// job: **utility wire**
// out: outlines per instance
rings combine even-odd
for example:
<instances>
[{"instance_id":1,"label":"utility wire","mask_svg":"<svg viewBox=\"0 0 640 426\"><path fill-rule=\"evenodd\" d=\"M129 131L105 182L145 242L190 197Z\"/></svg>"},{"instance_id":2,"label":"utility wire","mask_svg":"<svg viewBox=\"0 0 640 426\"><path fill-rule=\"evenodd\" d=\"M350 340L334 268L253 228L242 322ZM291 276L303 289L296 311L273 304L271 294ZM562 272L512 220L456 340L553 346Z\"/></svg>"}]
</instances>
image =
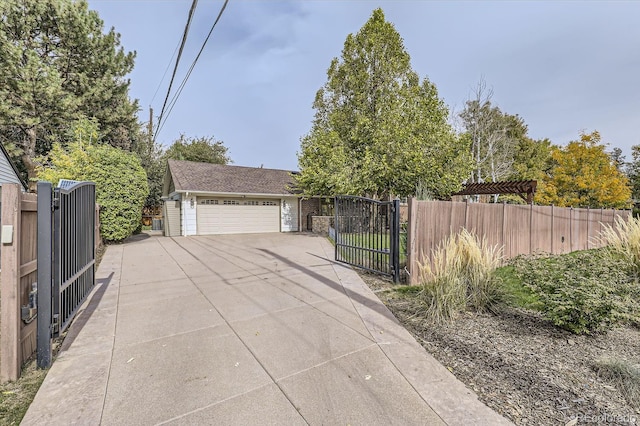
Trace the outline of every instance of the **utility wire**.
<instances>
[{"instance_id":1,"label":"utility wire","mask_svg":"<svg viewBox=\"0 0 640 426\"><path fill-rule=\"evenodd\" d=\"M150 102L151 105L155 99L164 80L170 68L172 62L181 44L180 41L176 44L176 46L172 55L169 61L168 62L162 77L159 83L158 84L156 89Z\"/></svg>"},{"instance_id":2,"label":"utility wire","mask_svg":"<svg viewBox=\"0 0 640 426\"><path fill-rule=\"evenodd\" d=\"M212 34L213 31L225 10L229 0L225 0L225 1L219 12L217 17L212 26L199 51L188 70L184 78L170 102L170 106L168 110L164 121L161 123L161 117L158 121L158 130L156 131L156 135L161 131L165 124L186 84L196 64L204 50L207 43Z\"/></svg>"},{"instance_id":3,"label":"utility wire","mask_svg":"<svg viewBox=\"0 0 640 426\"><path fill-rule=\"evenodd\" d=\"M173 70L172 75L167 92L160 114L158 121L158 126L154 136L154 142L159 131L161 123L170 94L173 83L179 64L184 47L186 43L187 37L191 23L197 4L198 0L193 0L191 7L189 11L187 22L184 29L182 38L175 65Z\"/></svg>"}]
</instances>

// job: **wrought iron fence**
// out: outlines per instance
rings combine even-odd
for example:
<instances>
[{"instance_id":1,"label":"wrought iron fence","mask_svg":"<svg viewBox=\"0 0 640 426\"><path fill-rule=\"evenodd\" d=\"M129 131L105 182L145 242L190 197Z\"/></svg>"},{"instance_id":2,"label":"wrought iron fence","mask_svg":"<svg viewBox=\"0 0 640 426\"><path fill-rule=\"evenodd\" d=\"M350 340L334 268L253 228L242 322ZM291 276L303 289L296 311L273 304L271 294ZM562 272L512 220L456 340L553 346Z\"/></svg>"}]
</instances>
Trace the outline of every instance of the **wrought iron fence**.
<instances>
[{"instance_id":1,"label":"wrought iron fence","mask_svg":"<svg viewBox=\"0 0 640 426\"><path fill-rule=\"evenodd\" d=\"M51 359L51 338L57 336L67 328L80 307L93 288L95 280L95 185L90 182L66 182L64 187L55 188L52 192L52 185L47 182L38 182L38 306L39 310L38 323L38 365L42 368L49 367Z\"/></svg>"},{"instance_id":2,"label":"wrought iron fence","mask_svg":"<svg viewBox=\"0 0 640 426\"><path fill-rule=\"evenodd\" d=\"M393 277L394 282L399 282L401 270L400 259L400 239L399 200L384 202L362 197L344 196L337 196L335 200L335 259L359 268Z\"/></svg>"}]
</instances>

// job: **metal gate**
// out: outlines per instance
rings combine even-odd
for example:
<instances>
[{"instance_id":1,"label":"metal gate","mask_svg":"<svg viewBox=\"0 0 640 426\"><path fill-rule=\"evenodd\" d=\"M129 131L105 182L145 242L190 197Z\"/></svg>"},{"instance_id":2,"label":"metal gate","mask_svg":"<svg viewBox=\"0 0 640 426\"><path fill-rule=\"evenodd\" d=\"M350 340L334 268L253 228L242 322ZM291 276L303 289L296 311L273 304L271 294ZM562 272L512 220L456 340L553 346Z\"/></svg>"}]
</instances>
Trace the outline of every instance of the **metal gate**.
<instances>
[{"instance_id":1,"label":"metal gate","mask_svg":"<svg viewBox=\"0 0 640 426\"><path fill-rule=\"evenodd\" d=\"M89 182L62 181L61 186L52 190L52 185L47 182L38 182L38 311L37 337L38 367L47 368L51 363L51 339L60 335L70 324L81 305L94 287L95 279L95 183Z\"/></svg>"},{"instance_id":2,"label":"metal gate","mask_svg":"<svg viewBox=\"0 0 640 426\"><path fill-rule=\"evenodd\" d=\"M335 201L335 259L362 269L391 276L396 284L400 279L400 213L399 200L383 202L363 197L345 196L336 196Z\"/></svg>"}]
</instances>

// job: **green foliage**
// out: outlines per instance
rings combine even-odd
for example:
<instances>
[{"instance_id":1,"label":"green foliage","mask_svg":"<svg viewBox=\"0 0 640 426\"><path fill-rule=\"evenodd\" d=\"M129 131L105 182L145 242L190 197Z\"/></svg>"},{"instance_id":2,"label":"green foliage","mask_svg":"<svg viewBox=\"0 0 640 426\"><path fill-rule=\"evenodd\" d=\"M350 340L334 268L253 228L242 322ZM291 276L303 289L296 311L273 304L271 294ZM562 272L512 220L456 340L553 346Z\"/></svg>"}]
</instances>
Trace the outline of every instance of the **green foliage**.
<instances>
[{"instance_id":1,"label":"green foliage","mask_svg":"<svg viewBox=\"0 0 640 426\"><path fill-rule=\"evenodd\" d=\"M572 141L565 147L553 147L552 152L553 165L536 195L536 202L561 206L619 208L629 208L631 200L631 191L627 178L621 173L605 150L606 146L601 143L600 134L595 130L592 134L582 133L579 141Z\"/></svg>"},{"instance_id":2,"label":"green foliage","mask_svg":"<svg viewBox=\"0 0 640 426\"><path fill-rule=\"evenodd\" d=\"M558 326L577 334L587 334L601 330L605 330L614 324L624 320L640 323L640 310L638 306L640 287L637 282L630 279L628 268L624 260L606 255L605 250L591 250L558 256L531 258L520 257L514 260L513 264L522 283L533 292L540 302L541 310L546 318Z\"/></svg>"},{"instance_id":3,"label":"green foliage","mask_svg":"<svg viewBox=\"0 0 640 426\"><path fill-rule=\"evenodd\" d=\"M113 29L103 34L103 24L96 12L88 10L87 1L57 0L5 0L0 3L0 123L0 140L20 161L31 179L35 174L35 157L48 154L53 143L66 140L69 124L83 117L95 117L103 142L127 149L138 134L137 104L128 99L129 81L123 78L133 69L134 53L125 53L120 46L120 36Z\"/></svg>"},{"instance_id":4,"label":"green foliage","mask_svg":"<svg viewBox=\"0 0 640 426\"><path fill-rule=\"evenodd\" d=\"M95 145L84 139L80 135L97 135L97 128L92 126L90 121L83 120L75 124L77 140L68 143L66 150L61 144L54 144L49 156L49 162L46 166L38 168L38 179L50 181L56 186L60 178L95 182L97 202L100 206L100 230L102 238L108 241L120 241L132 234L140 224L143 204L148 194L147 177L139 159L133 154L107 145Z\"/></svg>"},{"instance_id":5,"label":"green foliage","mask_svg":"<svg viewBox=\"0 0 640 426\"><path fill-rule=\"evenodd\" d=\"M640 203L640 145L633 145L632 148L632 160L627 166L626 173L628 177L632 193L632 198L635 204Z\"/></svg>"},{"instance_id":6,"label":"green foliage","mask_svg":"<svg viewBox=\"0 0 640 426\"><path fill-rule=\"evenodd\" d=\"M144 204L144 210L149 214L154 214L160 207L163 188L164 177L166 170L166 156L160 144L153 141L151 134L147 131L143 131L134 146L133 152L137 155L140 160L141 165L145 171L147 176L147 182L149 189L149 193Z\"/></svg>"},{"instance_id":7,"label":"green foliage","mask_svg":"<svg viewBox=\"0 0 640 426\"><path fill-rule=\"evenodd\" d=\"M636 362L635 364L629 360L608 358L604 358L597 361L594 368L598 376L613 384L622 394L629 404L636 410L640 410L640 363Z\"/></svg>"},{"instance_id":8,"label":"green foliage","mask_svg":"<svg viewBox=\"0 0 640 426\"><path fill-rule=\"evenodd\" d=\"M526 309L535 310L541 310L541 304L537 295L528 287L523 284L522 279L518 276L516 268L510 264L496 269L495 273L497 278L502 282L504 294L504 300L510 305Z\"/></svg>"},{"instance_id":9,"label":"green foliage","mask_svg":"<svg viewBox=\"0 0 640 426\"><path fill-rule=\"evenodd\" d=\"M228 148L224 146L223 141L217 141L212 137L208 137L188 138L181 134L180 138L173 143L166 152L165 159L171 159L218 164L227 164L231 162L228 152Z\"/></svg>"},{"instance_id":10,"label":"green foliage","mask_svg":"<svg viewBox=\"0 0 640 426\"><path fill-rule=\"evenodd\" d=\"M386 21L382 10L377 8L358 33L348 35L340 59L334 58L327 72L328 81L317 93L313 106L316 111L312 129L301 139L301 150L298 154L300 173L296 178L298 185L306 194L331 196L338 194L366 195L377 198L414 195L417 182L422 180L435 197L444 197L459 189L469 169L468 141L455 135L448 123L448 109L438 95L435 85L425 78L421 83L419 76L411 69L409 54L405 51L402 39L392 24Z\"/></svg>"},{"instance_id":11,"label":"green foliage","mask_svg":"<svg viewBox=\"0 0 640 426\"><path fill-rule=\"evenodd\" d=\"M495 272L502 260L502 252L501 248L490 246L485 239L480 240L465 229L461 233L454 235L442 242L434 252L430 261L427 257L419 266L419 278L423 288L422 296L427 305L426 314L427 318L437 323L453 319L459 312L469 308L479 311L491 310L503 299L502 284Z\"/></svg>"}]
</instances>

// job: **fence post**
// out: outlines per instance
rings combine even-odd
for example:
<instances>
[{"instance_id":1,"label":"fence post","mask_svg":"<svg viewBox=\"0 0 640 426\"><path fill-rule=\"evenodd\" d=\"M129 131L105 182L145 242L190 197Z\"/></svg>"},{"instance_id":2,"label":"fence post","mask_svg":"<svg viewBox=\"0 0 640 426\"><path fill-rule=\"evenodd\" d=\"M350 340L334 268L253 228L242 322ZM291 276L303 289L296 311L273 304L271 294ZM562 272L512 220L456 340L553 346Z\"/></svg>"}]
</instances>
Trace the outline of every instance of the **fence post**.
<instances>
[{"instance_id":1,"label":"fence post","mask_svg":"<svg viewBox=\"0 0 640 426\"><path fill-rule=\"evenodd\" d=\"M533 255L533 239L534 235L533 228L533 202L531 202L530 205L530 210L529 231L529 238L530 242L529 247L529 255Z\"/></svg>"},{"instance_id":2,"label":"fence post","mask_svg":"<svg viewBox=\"0 0 640 426\"><path fill-rule=\"evenodd\" d=\"M0 382L13 381L19 379L21 363L21 297L19 289L20 283L20 241L21 209L21 192L18 184L3 184L2 189L1 222L4 233L13 233L9 242L2 242L0 266L0 288L1 296L0 309L1 313L0 324Z\"/></svg>"},{"instance_id":3,"label":"fence post","mask_svg":"<svg viewBox=\"0 0 640 426\"><path fill-rule=\"evenodd\" d=\"M417 266L418 262L417 256L418 256L416 244L417 226L417 201L414 197L408 199L408 207L407 252L408 257L407 262L409 273L409 277L410 279L409 284L417 284L418 274Z\"/></svg>"},{"instance_id":4,"label":"fence post","mask_svg":"<svg viewBox=\"0 0 640 426\"><path fill-rule=\"evenodd\" d=\"M573 252L573 207L569 207L569 217L570 215L569 224L569 252Z\"/></svg>"},{"instance_id":5,"label":"fence post","mask_svg":"<svg viewBox=\"0 0 640 426\"><path fill-rule=\"evenodd\" d=\"M587 210L587 222L586 220L587 228L587 234L586 245L586 249L589 250L589 243L590 237L589 233L590 229L589 225L591 220L590 213L590 208L588 205Z\"/></svg>"},{"instance_id":6,"label":"fence post","mask_svg":"<svg viewBox=\"0 0 640 426\"><path fill-rule=\"evenodd\" d=\"M38 272L38 291L37 300L38 308L37 331L37 367L44 369L50 367L52 355L51 347L52 319L52 274L51 270L52 254L52 186L50 182L37 182L38 196L38 242L37 246Z\"/></svg>"},{"instance_id":7,"label":"fence post","mask_svg":"<svg viewBox=\"0 0 640 426\"><path fill-rule=\"evenodd\" d=\"M554 206L552 203L551 208L551 254L555 254L554 249Z\"/></svg>"},{"instance_id":8,"label":"fence post","mask_svg":"<svg viewBox=\"0 0 640 426\"><path fill-rule=\"evenodd\" d=\"M399 283L400 279L400 263L399 259L400 245L400 200L396 198L393 202L393 209L391 241L391 248L393 279L394 283Z\"/></svg>"}]
</instances>

